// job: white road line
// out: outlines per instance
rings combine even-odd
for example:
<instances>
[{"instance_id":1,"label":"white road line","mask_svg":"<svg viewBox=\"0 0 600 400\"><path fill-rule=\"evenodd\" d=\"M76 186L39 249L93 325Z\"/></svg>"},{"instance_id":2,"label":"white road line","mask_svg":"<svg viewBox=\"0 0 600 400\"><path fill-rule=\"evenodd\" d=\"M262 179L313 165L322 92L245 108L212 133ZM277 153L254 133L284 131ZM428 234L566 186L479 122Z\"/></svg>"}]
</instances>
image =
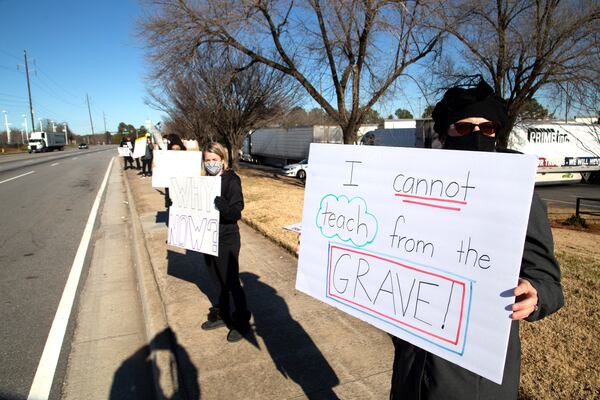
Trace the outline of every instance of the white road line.
<instances>
[{"instance_id":1,"label":"white road line","mask_svg":"<svg viewBox=\"0 0 600 400\"><path fill-rule=\"evenodd\" d=\"M57 364L77 289L90 240L102 196L104 192L114 159L114 157L109 164L100 188L97 194L90 213L75 257L56 313L29 393L28 400L46 400L49 396Z\"/></svg>"},{"instance_id":2,"label":"white road line","mask_svg":"<svg viewBox=\"0 0 600 400\"><path fill-rule=\"evenodd\" d=\"M0 181L0 184L11 181L18 178L34 173L36 171L31 171L26 173L7 179L3 181Z\"/></svg>"},{"instance_id":3,"label":"white road line","mask_svg":"<svg viewBox=\"0 0 600 400\"><path fill-rule=\"evenodd\" d=\"M60 164L61 163L55 163L51 164L51 166L56 166Z\"/></svg>"},{"instance_id":4,"label":"white road line","mask_svg":"<svg viewBox=\"0 0 600 400\"><path fill-rule=\"evenodd\" d=\"M570 201L556 200L552 199L542 198L542 200L549 202L557 203L561 203L574 205L574 202L572 201Z\"/></svg>"}]
</instances>

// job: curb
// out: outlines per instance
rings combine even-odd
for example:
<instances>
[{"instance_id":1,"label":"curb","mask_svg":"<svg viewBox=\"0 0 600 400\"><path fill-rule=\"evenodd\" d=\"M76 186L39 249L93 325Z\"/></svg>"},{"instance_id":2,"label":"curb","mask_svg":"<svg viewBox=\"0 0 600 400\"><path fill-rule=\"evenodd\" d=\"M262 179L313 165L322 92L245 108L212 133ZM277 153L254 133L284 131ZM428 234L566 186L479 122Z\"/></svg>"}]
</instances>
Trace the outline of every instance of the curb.
<instances>
[{"instance_id":1,"label":"curb","mask_svg":"<svg viewBox=\"0 0 600 400\"><path fill-rule=\"evenodd\" d=\"M178 371L172 338L166 316L166 312L152 265L149 253L145 244L144 235L135 204L128 177L123 175L124 184L126 189L129 209L131 217L131 223L133 242L134 263L138 282L138 288L143 310L147 341L150 348L150 354L156 399L183 399L179 386Z\"/></svg>"}]
</instances>

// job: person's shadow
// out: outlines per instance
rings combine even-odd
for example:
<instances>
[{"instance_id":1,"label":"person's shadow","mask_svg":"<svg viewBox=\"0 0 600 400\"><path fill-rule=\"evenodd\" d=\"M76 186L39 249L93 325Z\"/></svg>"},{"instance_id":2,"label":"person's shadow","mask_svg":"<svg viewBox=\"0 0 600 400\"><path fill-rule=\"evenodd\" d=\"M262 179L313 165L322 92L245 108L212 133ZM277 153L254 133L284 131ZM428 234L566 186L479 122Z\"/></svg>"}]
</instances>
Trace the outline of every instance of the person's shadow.
<instances>
[{"instance_id":1,"label":"person's shadow","mask_svg":"<svg viewBox=\"0 0 600 400\"><path fill-rule=\"evenodd\" d=\"M319 349L302 326L290 314L287 304L274 288L260 281L260 277L253 273L243 271L240 276L247 294L249 306L254 318L255 330L256 335L262 337L268 352L280 373L287 378L291 379L301 387L308 399L339 399L332 388L339 384L339 379Z\"/></svg>"},{"instance_id":2,"label":"person's shadow","mask_svg":"<svg viewBox=\"0 0 600 400\"><path fill-rule=\"evenodd\" d=\"M197 370L191 361L186 351L177 341L176 336L170 328L166 328L154 337L150 343L140 348L124 361L115 373L109 396L109 400L140 400L152 398L177 399L200 399L200 389ZM152 377L151 349L155 351L169 351L172 362L176 364L178 368L177 385L175 385L175 392L171 394L162 393L161 388L153 384L154 380L159 381L160 376ZM156 370L156 375L168 372ZM155 389L161 392L155 394ZM183 372L187 376L182 376Z\"/></svg>"},{"instance_id":3,"label":"person's shadow","mask_svg":"<svg viewBox=\"0 0 600 400\"><path fill-rule=\"evenodd\" d=\"M260 347L255 335L262 337L266 348L275 365L280 373L300 386L308 399L315 400L324 400L339 399L332 389L340 383L337 375L303 327L291 316L287 304L274 288L261 281L257 275L249 272L241 272L240 276L247 298L249 308L253 316L255 330L245 336L246 340L258 348ZM217 303L216 291L204 262L203 254L187 250L186 255L168 250L167 254L168 262L167 274L195 284L198 288L210 301L212 305Z\"/></svg>"},{"instance_id":4,"label":"person's shadow","mask_svg":"<svg viewBox=\"0 0 600 400\"><path fill-rule=\"evenodd\" d=\"M211 277L205 264L204 255L198 252L188 250L184 255L167 249L167 275L195 284L202 293L207 296L212 306L218 303L218 295L217 289L214 285Z\"/></svg>"}]
</instances>

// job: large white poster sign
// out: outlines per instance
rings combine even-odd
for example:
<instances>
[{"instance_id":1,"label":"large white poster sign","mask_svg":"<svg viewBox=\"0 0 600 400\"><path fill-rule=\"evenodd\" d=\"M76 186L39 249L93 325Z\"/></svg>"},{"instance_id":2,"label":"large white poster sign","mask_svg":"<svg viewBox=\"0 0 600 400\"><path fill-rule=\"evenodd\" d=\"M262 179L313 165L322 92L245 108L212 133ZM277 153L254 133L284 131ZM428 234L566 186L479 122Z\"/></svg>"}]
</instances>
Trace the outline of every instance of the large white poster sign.
<instances>
[{"instance_id":1,"label":"large white poster sign","mask_svg":"<svg viewBox=\"0 0 600 400\"><path fill-rule=\"evenodd\" d=\"M146 137L136 138L132 157L135 158L139 158L145 155L146 145Z\"/></svg>"},{"instance_id":2,"label":"large white poster sign","mask_svg":"<svg viewBox=\"0 0 600 400\"><path fill-rule=\"evenodd\" d=\"M202 168L202 152L186 151L162 150L155 150L153 153L153 162L152 187L168 187L170 178L176 176L185 176L200 177Z\"/></svg>"},{"instance_id":3,"label":"large white poster sign","mask_svg":"<svg viewBox=\"0 0 600 400\"><path fill-rule=\"evenodd\" d=\"M127 147L118 147L118 155L122 157L127 157L131 156L131 152L129 148Z\"/></svg>"},{"instance_id":4,"label":"large white poster sign","mask_svg":"<svg viewBox=\"0 0 600 400\"><path fill-rule=\"evenodd\" d=\"M302 241L296 286L299 290L497 383L501 383L511 321L512 291L517 284L537 164L536 156L477 152L321 144L311 144L302 223Z\"/></svg>"},{"instance_id":5,"label":"large white poster sign","mask_svg":"<svg viewBox=\"0 0 600 400\"><path fill-rule=\"evenodd\" d=\"M182 248L212 255L218 256L219 213L214 204L215 197L220 195L221 177L204 176L202 177L171 177L169 186L171 199L173 203L169 210L168 244Z\"/></svg>"}]
</instances>

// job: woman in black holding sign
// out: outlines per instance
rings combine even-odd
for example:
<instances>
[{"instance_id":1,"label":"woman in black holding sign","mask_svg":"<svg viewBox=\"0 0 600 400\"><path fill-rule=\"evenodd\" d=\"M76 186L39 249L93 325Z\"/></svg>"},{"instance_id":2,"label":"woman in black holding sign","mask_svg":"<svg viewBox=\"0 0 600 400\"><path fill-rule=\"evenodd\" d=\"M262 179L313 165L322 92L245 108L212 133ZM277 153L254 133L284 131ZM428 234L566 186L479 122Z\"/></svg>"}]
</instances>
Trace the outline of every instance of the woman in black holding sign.
<instances>
[{"instance_id":1,"label":"woman in black holding sign","mask_svg":"<svg viewBox=\"0 0 600 400\"><path fill-rule=\"evenodd\" d=\"M390 399L461 399L517 399L520 375L520 354L519 321L524 320L531 322L541 319L555 312L562 307L564 301L560 278L559 265L553 254L553 240L544 204L538 196L534 194L531 206L518 283L512 294L516 297L511 316L512 322L507 351L502 385L495 383L399 338L393 337L395 352ZM496 134L508 119L506 102L494 93L493 89L482 80L476 87L468 88L458 87L450 88L433 110L434 129L439 135L445 149L494 152L509 151L496 148ZM494 168L494 165L482 165L481 168ZM469 153L465 152L463 157L469 157ZM495 209L490 205L490 213Z\"/></svg>"},{"instance_id":2,"label":"woman in black holding sign","mask_svg":"<svg viewBox=\"0 0 600 400\"><path fill-rule=\"evenodd\" d=\"M227 336L228 342L235 342L241 340L250 329L250 313L247 308L246 297L239 278L239 268L240 236L237 222L241 217L244 204L240 177L229 167L227 150L220 143L212 143L204 148L203 153L204 168L207 175L216 176L221 176L221 196L217 196L214 202L215 206L220 213L218 257L205 255L205 262L218 287L219 297L219 303L209 310L208 319L200 326L205 330L215 329L222 326L227 326L230 330ZM230 306L230 294L233 301L233 310Z\"/></svg>"}]
</instances>

